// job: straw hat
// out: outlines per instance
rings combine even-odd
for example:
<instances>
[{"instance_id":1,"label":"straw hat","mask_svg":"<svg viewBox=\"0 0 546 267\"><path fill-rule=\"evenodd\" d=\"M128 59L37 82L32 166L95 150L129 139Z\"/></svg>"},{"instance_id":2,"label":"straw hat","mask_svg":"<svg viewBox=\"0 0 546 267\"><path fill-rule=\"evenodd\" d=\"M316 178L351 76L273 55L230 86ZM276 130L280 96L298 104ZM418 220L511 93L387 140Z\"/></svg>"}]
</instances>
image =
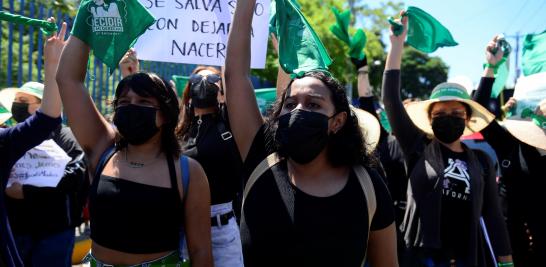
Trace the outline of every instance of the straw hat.
<instances>
[{"instance_id":1,"label":"straw hat","mask_svg":"<svg viewBox=\"0 0 546 267\"><path fill-rule=\"evenodd\" d=\"M456 101L467 104L472 110L472 114L463 135L469 135L480 131L496 118L494 115L490 113L487 109L471 99L465 87L456 83L441 83L434 88L429 99L429 100L411 103L406 106L406 110L414 124L426 133L432 136L434 135L431 125L428 112L431 105L438 102Z\"/></svg>"},{"instance_id":2,"label":"straw hat","mask_svg":"<svg viewBox=\"0 0 546 267\"><path fill-rule=\"evenodd\" d=\"M512 110L510 116L505 119L502 124L514 137L527 144L541 149L546 150L546 117L535 114L535 111L541 101L546 101L546 73L540 73L520 78L517 81L514 93L514 98L518 101L514 110Z\"/></svg>"},{"instance_id":3,"label":"straw hat","mask_svg":"<svg viewBox=\"0 0 546 267\"><path fill-rule=\"evenodd\" d=\"M361 109L350 106L357 119L365 140L367 146L367 150L370 154L376 148L380 138L380 126L379 122L376 117L368 112Z\"/></svg>"},{"instance_id":4,"label":"straw hat","mask_svg":"<svg viewBox=\"0 0 546 267\"><path fill-rule=\"evenodd\" d=\"M27 82L20 88L7 88L0 91L0 102L7 110L11 110L11 107L17 93L23 93L35 96L41 100L43 96L44 85L42 83L34 82Z\"/></svg>"}]
</instances>

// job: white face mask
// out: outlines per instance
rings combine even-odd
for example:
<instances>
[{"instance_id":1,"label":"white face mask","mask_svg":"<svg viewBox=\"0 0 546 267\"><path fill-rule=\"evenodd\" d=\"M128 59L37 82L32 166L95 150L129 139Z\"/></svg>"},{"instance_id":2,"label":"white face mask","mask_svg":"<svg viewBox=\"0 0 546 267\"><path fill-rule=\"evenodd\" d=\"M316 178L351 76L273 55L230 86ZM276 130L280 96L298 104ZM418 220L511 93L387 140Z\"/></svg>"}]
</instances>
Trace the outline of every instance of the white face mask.
<instances>
[{"instance_id":1,"label":"white face mask","mask_svg":"<svg viewBox=\"0 0 546 267\"><path fill-rule=\"evenodd\" d=\"M542 156L546 156L546 150L545 150L538 148L537 149L537 150L540 154Z\"/></svg>"}]
</instances>

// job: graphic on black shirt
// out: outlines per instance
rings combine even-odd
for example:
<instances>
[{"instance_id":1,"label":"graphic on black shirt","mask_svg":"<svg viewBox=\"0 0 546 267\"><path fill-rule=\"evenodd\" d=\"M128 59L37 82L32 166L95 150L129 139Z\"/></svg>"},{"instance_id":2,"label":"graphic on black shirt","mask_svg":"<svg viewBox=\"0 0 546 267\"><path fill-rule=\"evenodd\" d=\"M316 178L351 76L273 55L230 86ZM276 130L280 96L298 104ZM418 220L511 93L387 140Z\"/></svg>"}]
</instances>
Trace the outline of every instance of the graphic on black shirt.
<instances>
[{"instance_id":1,"label":"graphic on black shirt","mask_svg":"<svg viewBox=\"0 0 546 267\"><path fill-rule=\"evenodd\" d=\"M448 159L447 166L444 171L443 190L443 195L452 199L461 200L465 201L469 200L470 192L470 177L467 170L467 162L459 159L454 159L450 157Z\"/></svg>"}]
</instances>

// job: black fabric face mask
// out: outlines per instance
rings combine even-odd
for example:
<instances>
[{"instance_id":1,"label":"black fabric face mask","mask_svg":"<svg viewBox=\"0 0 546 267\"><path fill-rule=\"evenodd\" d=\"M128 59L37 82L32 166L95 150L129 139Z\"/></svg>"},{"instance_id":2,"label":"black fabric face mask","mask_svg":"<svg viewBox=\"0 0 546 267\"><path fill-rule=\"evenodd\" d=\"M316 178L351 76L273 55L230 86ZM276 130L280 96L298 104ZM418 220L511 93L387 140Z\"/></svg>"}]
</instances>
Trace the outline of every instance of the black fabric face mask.
<instances>
[{"instance_id":1,"label":"black fabric face mask","mask_svg":"<svg viewBox=\"0 0 546 267\"><path fill-rule=\"evenodd\" d=\"M160 129L156 126L156 108L151 107L147 107L130 104L129 105L117 107L113 121L119 132L128 143L134 145L139 145L144 143L154 136Z\"/></svg>"},{"instance_id":2,"label":"black fabric face mask","mask_svg":"<svg viewBox=\"0 0 546 267\"><path fill-rule=\"evenodd\" d=\"M13 102L12 104L11 111L13 117L15 121L19 123L25 121L28 117L32 116L31 115L28 110L30 104L26 103Z\"/></svg>"},{"instance_id":3,"label":"black fabric face mask","mask_svg":"<svg viewBox=\"0 0 546 267\"><path fill-rule=\"evenodd\" d=\"M310 162L317 157L327 144L329 140L328 123L329 117L320 113L297 109L279 117L278 128L277 127L275 138L280 145L279 150L280 154L286 155L299 164L305 164Z\"/></svg>"},{"instance_id":4,"label":"black fabric face mask","mask_svg":"<svg viewBox=\"0 0 546 267\"><path fill-rule=\"evenodd\" d=\"M217 97L219 89L217 85L213 83L209 83L205 78L199 82L192 84L190 89L190 93L191 103L194 107L199 108L205 108L214 107L218 106L218 102Z\"/></svg>"},{"instance_id":5,"label":"black fabric face mask","mask_svg":"<svg viewBox=\"0 0 546 267\"><path fill-rule=\"evenodd\" d=\"M442 142L448 144L452 143L461 137L465 129L465 120L459 117L449 115L445 116L437 117L432 120L432 129L436 138Z\"/></svg>"}]
</instances>

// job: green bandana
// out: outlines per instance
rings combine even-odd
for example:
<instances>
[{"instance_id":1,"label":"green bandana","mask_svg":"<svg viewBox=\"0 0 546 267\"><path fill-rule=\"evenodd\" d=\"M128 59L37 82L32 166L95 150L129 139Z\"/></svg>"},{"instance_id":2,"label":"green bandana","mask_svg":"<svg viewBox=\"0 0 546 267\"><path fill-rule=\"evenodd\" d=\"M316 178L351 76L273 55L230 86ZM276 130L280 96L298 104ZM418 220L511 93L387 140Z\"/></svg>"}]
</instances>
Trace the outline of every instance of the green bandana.
<instances>
[{"instance_id":1,"label":"green bandana","mask_svg":"<svg viewBox=\"0 0 546 267\"><path fill-rule=\"evenodd\" d=\"M414 6L409 6L405 14L409 18L408 27L407 44L424 53L431 53L442 47L458 45L447 28L446 28L436 19L424 11ZM398 36L403 32L403 27L400 23L396 23L392 17L390 17L389 22L393 27L394 34Z\"/></svg>"},{"instance_id":2,"label":"green bandana","mask_svg":"<svg viewBox=\"0 0 546 267\"><path fill-rule=\"evenodd\" d=\"M339 39L345 43L349 46L349 56L359 60L363 60L366 56L364 52L364 48L367 42L367 38L364 32L360 29L357 30L354 36L350 37L349 30L350 16L351 14L349 9L341 13L336 8L332 8L333 13L336 18L336 23L330 27L330 31Z\"/></svg>"},{"instance_id":3,"label":"green bandana","mask_svg":"<svg viewBox=\"0 0 546 267\"><path fill-rule=\"evenodd\" d=\"M522 63L523 73L526 76L542 72L546 72L546 31L539 34L532 34L526 35L525 40L523 46Z\"/></svg>"},{"instance_id":4,"label":"green bandana","mask_svg":"<svg viewBox=\"0 0 546 267\"><path fill-rule=\"evenodd\" d=\"M55 23L42 20L33 19L19 15L9 13L4 11L0 11L0 20L6 21L19 24L37 27L39 27L45 35L49 36L56 32L58 28Z\"/></svg>"},{"instance_id":5,"label":"green bandana","mask_svg":"<svg viewBox=\"0 0 546 267\"><path fill-rule=\"evenodd\" d=\"M546 130L546 117L541 115L535 114L532 109L527 108L523 110L522 109L521 118L531 118L533 122L534 123L541 128L545 130Z\"/></svg>"},{"instance_id":6,"label":"green bandana","mask_svg":"<svg viewBox=\"0 0 546 267\"><path fill-rule=\"evenodd\" d=\"M279 45L279 64L286 73L299 75L311 70L327 71L328 66L333 63L324 46L315 32L299 9L299 5L293 0L275 0L276 10L275 18L272 24L276 27L274 32L277 37Z\"/></svg>"},{"instance_id":7,"label":"green bandana","mask_svg":"<svg viewBox=\"0 0 546 267\"><path fill-rule=\"evenodd\" d=\"M500 37L502 38L498 40L498 44L504 53L502 58L497 64L494 71L495 82L494 82L492 90L491 97L496 99L503 90L507 81L509 73L509 66L508 59L510 55L511 51L511 47L504 37ZM498 51L492 51L494 54Z\"/></svg>"},{"instance_id":8,"label":"green bandana","mask_svg":"<svg viewBox=\"0 0 546 267\"><path fill-rule=\"evenodd\" d=\"M119 62L131 46L135 43L137 38L146 31L149 26L152 25L155 19L138 0L82 0L75 20L73 29L71 34L77 37L90 46L96 56L105 64L109 67L111 74L118 66Z\"/></svg>"},{"instance_id":9,"label":"green bandana","mask_svg":"<svg viewBox=\"0 0 546 267\"><path fill-rule=\"evenodd\" d=\"M177 93L178 97L182 97L187 83L188 83L189 79L189 77L188 76L172 75L172 79L175 83Z\"/></svg>"},{"instance_id":10,"label":"green bandana","mask_svg":"<svg viewBox=\"0 0 546 267\"><path fill-rule=\"evenodd\" d=\"M260 111L262 114L266 114L267 111L271 105L275 102L276 98L276 88L263 88L261 89L257 89L253 92L255 92L256 98Z\"/></svg>"},{"instance_id":11,"label":"green bandana","mask_svg":"<svg viewBox=\"0 0 546 267\"><path fill-rule=\"evenodd\" d=\"M469 100L471 98L470 97L464 87L461 86L456 84L450 83L444 83L433 90L429 99L436 99L448 97L452 97Z\"/></svg>"},{"instance_id":12,"label":"green bandana","mask_svg":"<svg viewBox=\"0 0 546 267\"><path fill-rule=\"evenodd\" d=\"M0 106L0 114L3 114L10 113L6 108L1 105Z\"/></svg>"}]
</instances>

